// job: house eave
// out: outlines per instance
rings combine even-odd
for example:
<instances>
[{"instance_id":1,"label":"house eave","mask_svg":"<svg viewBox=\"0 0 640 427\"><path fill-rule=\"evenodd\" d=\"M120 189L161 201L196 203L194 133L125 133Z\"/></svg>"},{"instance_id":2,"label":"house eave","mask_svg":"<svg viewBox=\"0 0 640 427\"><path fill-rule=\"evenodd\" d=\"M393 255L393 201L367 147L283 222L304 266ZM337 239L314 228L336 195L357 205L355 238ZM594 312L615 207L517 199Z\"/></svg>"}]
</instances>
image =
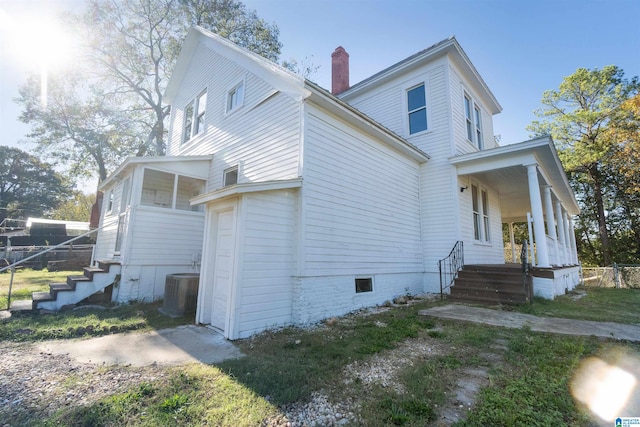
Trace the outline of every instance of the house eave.
<instances>
[{"instance_id":1,"label":"house eave","mask_svg":"<svg viewBox=\"0 0 640 427\"><path fill-rule=\"evenodd\" d=\"M580 211L576 199L552 140L550 136L543 136L528 141L465 154L449 158L450 163L457 168L459 174L466 174L471 172L475 169L479 171L482 169L482 162L501 158L506 159L511 159L513 165L517 164L524 165L529 162L538 163L549 175L553 181L555 191L561 196L568 212L576 216Z\"/></svg>"},{"instance_id":2,"label":"house eave","mask_svg":"<svg viewBox=\"0 0 640 427\"><path fill-rule=\"evenodd\" d=\"M448 38L437 43L389 67L354 85L347 90L339 94L338 97L347 101L361 92L366 91L402 74L417 68L442 56L449 55L460 66L462 70L472 82L483 90L485 98L493 115L502 112L502 107L454 36Z\"/></svg>"},{"instance_id":3,"label":"house eave","mask_svg":"<svg viewBox=\"0 0 640 427\"><path fill-rule=\"evenodd\" d=\"M164 93L163 103L172 104L181 87L182 81L190 65L194 53L200 43L212 51L243 66L254 73L259 73L264 79L284 93L295 98L309 96L304 87L304 78L269 60L255 53L237 45L218 35L198 26L192 26L184 40L183 45Z\"/></svg>"},{"instance_id":4,"label":"house eave","mask_svg":"<svg viewBox=\"0 0 640 427\"><path fill-rule=\"evenodd\" d=\"M216 201L243 194L261 192L281 190L301 188L303 180L300 178L295 178L297 179L268 181L262 182L240 183L197 196L190 200L191 205L198 205Z\"/></svg>"}]
</instances>

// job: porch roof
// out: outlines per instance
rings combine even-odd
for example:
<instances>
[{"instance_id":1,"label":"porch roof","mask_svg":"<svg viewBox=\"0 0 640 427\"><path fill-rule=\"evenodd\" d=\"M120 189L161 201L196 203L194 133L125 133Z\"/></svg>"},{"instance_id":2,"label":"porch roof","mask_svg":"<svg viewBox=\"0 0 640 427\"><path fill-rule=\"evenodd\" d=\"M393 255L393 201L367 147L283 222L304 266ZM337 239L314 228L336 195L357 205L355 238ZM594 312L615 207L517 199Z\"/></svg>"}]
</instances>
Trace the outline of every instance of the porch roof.
<instances>
[{"instance_id":1,"label":"porch roof","mask_svg":"<svg viewBox=\"0 0 640 427\"><path fill-rule=\"evenodd\" d=\"M527 170L526 166L534 163L538 165L539 180L542 185L550 185L555 199L559 200L570 215L575 215L579 213L579 208L572 189L563 168L552 140L549 135L523 142L457 156L450 158L451 164L456 166L458 176L474 176L496 189L499 194L503 221L519 221L526 218L526 213L530 211L530 203Z\"/></svg>"},{"instance_id":2,"label":"porch roof","mask_svg":"<svg viewBox=\"0 0 640 427\"><path fill-rule=\"evenodd\" d=\"M290 189L296 189L302 187L302 178L294 178L296 179L281 180L277 180L257 182L241 183L215 190L195 197L189 201L192 206L216 201L243 194L270 191Z\"/></svg>"},{"instance_id":3,"label":"porch roof","mask_svg":"<svg viewBox=\"0 0 640 427\"><path fill-rule=\"evenodd\" d=\"M131 157L127 159L112 173L108 176L106 180L99 184L98 190L102 191L111 184L121 175L129 169L141 164L157 167L161 169L163 164L172 163L177 164L184 163L189 166L184 169L184 173L188 175L200 174L202 179L206 179L210 161L212 160L213 155L205 155L203 156L161 156L139 157ZM202 172L194 168L194 163L202 165Z\"/></svg>"}]
</instances>

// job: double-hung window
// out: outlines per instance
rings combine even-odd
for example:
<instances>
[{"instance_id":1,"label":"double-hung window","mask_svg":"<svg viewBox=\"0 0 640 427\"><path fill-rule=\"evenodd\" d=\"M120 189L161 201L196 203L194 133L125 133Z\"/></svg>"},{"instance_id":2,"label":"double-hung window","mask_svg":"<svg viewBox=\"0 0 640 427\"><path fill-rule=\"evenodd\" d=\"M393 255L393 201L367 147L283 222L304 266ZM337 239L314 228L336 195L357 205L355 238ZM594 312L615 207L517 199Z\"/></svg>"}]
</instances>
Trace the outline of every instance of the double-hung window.
<instances>
[{"instance_id":1,"label":"double-hung window","mask_svg":"<svg viewBox=\"0 0 640 427\"><path fill-rule=\"evenodd\" d=\"M426 96L425 84L424 83L407 90L407 97L408 118L409 130L409 134L412 135L419 132L427 130L428 126L427 119Z\"/></svg>"},{"instance_id":2,"label":"double-hung window","mask_svg":"<svg viewBox=\"0 0 640 427\"><path fill-rule=\"evenodd\" d=\"M475 124L476 142L478 149L482 150L484 148L482 131L481 120L481 113L480 108L476 105L474 106Z\"/></svg>"},{"instance_id":3,"label":"double-hung window","mask_svg":"<svg viewBox=\"0 0 640 427\"><path fill-rule=\"evenodd\" d=\"M468 141L476 146L480 150L484 149L483 133L482 128L482 120L481 109L478 104L474 102L471 96L465 91L464 94L464 109L465 123L466 137Z\"/></svg>"},{"instance_id":4,"label":"double-hung window","mask_svg":"<svg viewBox=\"0 0 640 427\"><path fill-rule=\"evenodd\" d=\"M190 101L185 108L184 113L184 117L182 139L183 144L187 142L192 138L204 131L205 125L206 102L207 98L207 94L206 90L197 96L195 100Z\"/></svg>"},{"instance_id":5,"label":"double-hung window","mask_svg":"<svg viewBox=\"0 0 640 427\"><path fill-rule=\"evenodd\" d=\"M472 205L473 217L474 239L477 241L486 242L490 242L489 215L489 206L488 193L486 189L482 188L475 184L471 184Z\"/></svg>"},{"instance_id":6,"label":"double-hung window","mask_svg":"<svg viewBox=\"0 0 640 427\"><path fill-rule=\"evenodd\" d=\"M473 139L474 135L473 130L472 114L471 109L472 102L470 97L465 93L464 98L465 119L466 125L466 134L469 141L473 143Z\"/></svg>"}]
</instances>

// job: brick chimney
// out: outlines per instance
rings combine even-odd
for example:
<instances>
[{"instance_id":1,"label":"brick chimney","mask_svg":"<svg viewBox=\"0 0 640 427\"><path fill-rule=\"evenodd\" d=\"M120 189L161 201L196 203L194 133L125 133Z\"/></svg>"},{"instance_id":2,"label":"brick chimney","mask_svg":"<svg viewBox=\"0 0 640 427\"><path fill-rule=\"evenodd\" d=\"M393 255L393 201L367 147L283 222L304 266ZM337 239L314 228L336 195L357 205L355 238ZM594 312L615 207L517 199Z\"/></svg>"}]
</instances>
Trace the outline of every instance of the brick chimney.
<instances>
[{"instance_id":1,"label":"brick chimney","mask_svg":"<svg viewBox=\"0 0 640 427\"><path fill-rule=\"evenodd\" d=\"M349 89L349 55L343 47L339 45L331 55L332 59L332 94L337 95Z\"/></svg>"}]
</instances>

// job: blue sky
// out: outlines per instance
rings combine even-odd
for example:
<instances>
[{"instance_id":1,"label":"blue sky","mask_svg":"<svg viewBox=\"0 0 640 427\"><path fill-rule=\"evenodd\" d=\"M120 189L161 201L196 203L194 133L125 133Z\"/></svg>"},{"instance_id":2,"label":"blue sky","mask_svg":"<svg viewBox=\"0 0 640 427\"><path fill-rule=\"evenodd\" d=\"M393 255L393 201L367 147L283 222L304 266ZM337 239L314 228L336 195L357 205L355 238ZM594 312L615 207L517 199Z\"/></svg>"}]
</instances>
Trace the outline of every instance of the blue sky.
<instances>
[{"instance_id":1,"label":"blue sky","mask_svg":"<svg viewBox=\"0 0 640 427\"><path fill-rule=\"evenodd\" d=\"M278 25L283 49L281 59L307 59L320 67L312 79L325 88L330 88L330 54L340 44L350 53L350 77L353 84L451 35L456 37L502 106L504 111L493 118L495 134L501 134L502 145L528 139L526 125L536 118L532 111L540 107L540 99L544 90L557 88L564 77L572 73L579 67L592 68L615 64L623 69L628 77L640 75L640 0L566 0L542 1L496 0L245 0L245 4L263 18ZM0 145L10 145L30 149L23 141L27 128L17 121L18 107L10 100L17 96L17 88L28 71L34 71L33 67L16 60L9 52L12 42L0 29ZM52 15L60 10L81 9L84 2L80 0L0 0L0 11L15 17L22 13Z\"/></svg>"}]
</instances>

